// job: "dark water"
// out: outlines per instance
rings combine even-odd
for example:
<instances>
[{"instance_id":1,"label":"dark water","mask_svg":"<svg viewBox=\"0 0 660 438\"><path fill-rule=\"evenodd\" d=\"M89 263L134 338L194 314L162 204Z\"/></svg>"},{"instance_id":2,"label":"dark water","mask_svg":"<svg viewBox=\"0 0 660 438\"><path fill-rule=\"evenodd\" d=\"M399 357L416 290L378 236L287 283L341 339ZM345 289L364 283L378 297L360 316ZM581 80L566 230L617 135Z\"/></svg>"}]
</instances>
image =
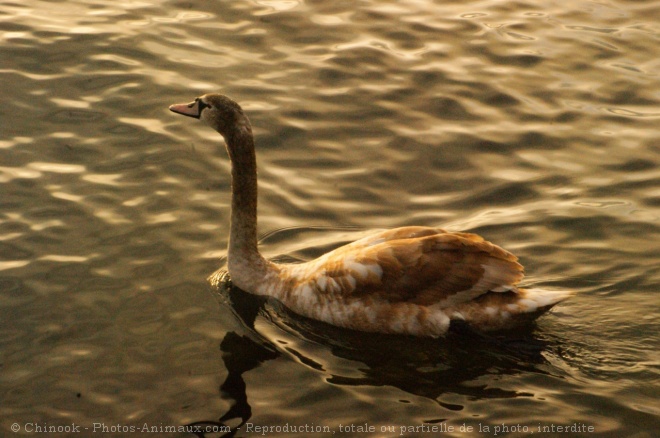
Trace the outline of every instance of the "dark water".
<instances>
[{"instance_id":1,"label":"dark water","mask_svg":"<svg viewBox=\"0 0 660 438\"><path fill-rule=\"evenodd\" d=\"M238 436L262 436L261 427L277 427L270 436L350 436L525 436L572 426L563 436L655 437L659 426L658 325L659 244L660 3L653 1L502 2L498 1L202 1L18 0L0 3L0 121L0 429L9 436L13 425L25 436L47 427L79 426L84 437L154 427L163 436L168 428L194 424L229 428ZM529 285L578 292L527 332L483 337L458 329L443 340L362 335L297 318L275 304L206 284L206 277L221 266L227 240L229 193L228 162L218 135L195 121L171 115L166 106L217 90L243 103L255 127L260 173L260 230L267 234L262 249L269 257L308 259L373 229L415 224L476 232L516 253L527 268Z\"/></svg>"}]
</instances>

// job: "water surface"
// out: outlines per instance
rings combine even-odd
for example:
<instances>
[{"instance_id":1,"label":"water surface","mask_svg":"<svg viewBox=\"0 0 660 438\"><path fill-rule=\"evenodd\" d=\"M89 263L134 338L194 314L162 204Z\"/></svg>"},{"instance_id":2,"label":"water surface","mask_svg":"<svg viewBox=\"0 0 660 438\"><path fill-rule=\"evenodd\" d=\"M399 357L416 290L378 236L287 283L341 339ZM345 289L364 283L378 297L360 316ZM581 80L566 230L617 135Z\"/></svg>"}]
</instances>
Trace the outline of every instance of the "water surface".
<instances>
[{"instance_id":1,"label":"water surface","mask_svg":"<svg viewBox=\"0 0 660 438\"><path fill-rule=\"evenodd\" d=\"M436 427L447 436L527 435L569 425L593 430L568 435L652 437L658 429L658 268L660 69L658 1L499 2L369 1L194 1L25 0L0 4L0 75L2 91L0 157L0 426L7 435L15 423L23 435L40 426L78 425L91 436L95 425L131 428L200 425L229 428L235 436L257 436L257 427L307 425L324 436L429 436L419 426ZM442 341L357 334L298 318L279 306L236 291L208 286L206 277L223 265L229 215L229 164L218 134L194 121L169 114L167 107L211 91L226 93L241 103L250 116L256 136L260 184L259 222L266 256L290 260L307 260L372 230L414 224L475 232L517 254L527 269L526 285L577 291L529 331L487 338L458 330ZM307 436L280 429L278 436Z\"/></svg>"}]
</instances>

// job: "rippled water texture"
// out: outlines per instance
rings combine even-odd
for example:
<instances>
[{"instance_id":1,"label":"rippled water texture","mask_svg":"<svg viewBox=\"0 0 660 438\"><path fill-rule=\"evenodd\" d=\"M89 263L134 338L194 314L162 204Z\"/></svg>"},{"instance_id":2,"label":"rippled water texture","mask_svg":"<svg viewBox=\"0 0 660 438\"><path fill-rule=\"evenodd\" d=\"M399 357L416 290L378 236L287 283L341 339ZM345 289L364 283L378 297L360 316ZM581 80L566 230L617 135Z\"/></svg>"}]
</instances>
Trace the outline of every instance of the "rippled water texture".
<instances>
[{"instance_id":1,"label":"rippled water texture","mask_svg":"<svg viewBox=\"0 0 660 438\"><path fill-rule=\"evenodd\" d=\"M659 1L300 1L14 0L0 3L0 85L2 89L0 155L0 427L6 436L14 426L24 435L40 426L78 425L91 436L95 425L122 427L209 425L230 427L237 436L257 436L256 426L306 425L350 436L428 436L414 426L445 428L447 436L501 436L519 425L520 435L573 425L584 428L578 436L655 437L658 429L658 283L660 70ZM260 172L260 227L265 255L287 259L308 259L373 229L415 224L476 232L517 254L528 271L527 285L577 291L528 332L484 337L459 330L441 341L359 334L300 319L273 303L260 301L235 290L210 288L205 278L223 264L228 232L229 164L219 135L194 120L171 115L167 106L218 90L242 103L254 124Z\"/></svg>"}]
</instances>

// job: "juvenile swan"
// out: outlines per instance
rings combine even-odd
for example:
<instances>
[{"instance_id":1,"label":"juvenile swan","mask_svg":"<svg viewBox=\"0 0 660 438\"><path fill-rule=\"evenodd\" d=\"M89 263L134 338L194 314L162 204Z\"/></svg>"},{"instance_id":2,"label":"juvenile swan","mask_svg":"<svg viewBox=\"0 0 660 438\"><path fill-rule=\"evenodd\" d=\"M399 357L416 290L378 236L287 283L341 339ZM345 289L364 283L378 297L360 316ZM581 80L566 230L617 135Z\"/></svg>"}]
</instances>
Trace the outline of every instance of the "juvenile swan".
<instances>
[{"instance_id":1,"label":"juvenile swan","mask_svg":"<svg viewBox=\"0 0 660 438\"><path fill-rule=\"evenodd\" d=\"M232 189L231 220L228 253L228 268L233 284L246 292L275 297L295 313L341 327L368 332L393 333L437 337L445 334L452 320L462 320L478 330L508 329L537 317L570 295L564 292L517 288L516 284L523 278L523 269L514 255L474 234L447 231L437 228L410 226L376 233L334 250L312 261L299 264L276 264L265 259L259 252L257 245L257 174L253 136L250 122L240 106L228 97L217 94L206 94L187 104L178 104L168 107L172 112L202 120L224 137L232 168Z\"/></svg>"}]
</instances>

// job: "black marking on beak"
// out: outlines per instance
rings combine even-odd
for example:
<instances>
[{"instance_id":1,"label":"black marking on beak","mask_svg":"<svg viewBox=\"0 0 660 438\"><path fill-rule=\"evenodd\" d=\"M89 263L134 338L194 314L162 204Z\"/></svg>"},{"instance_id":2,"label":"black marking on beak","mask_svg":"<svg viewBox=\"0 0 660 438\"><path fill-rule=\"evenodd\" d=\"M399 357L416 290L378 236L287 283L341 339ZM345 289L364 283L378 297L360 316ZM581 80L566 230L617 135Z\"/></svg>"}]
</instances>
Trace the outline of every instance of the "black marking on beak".
<instances>
[{"instance_id":1,"label":"black marking on beak","mask_svg":"<svg viewBox=\"0 0 660 438\"><path fill-rule=\"evenodd\" d=\"M203 110L211 106L203 102L200 98L196 98L194 101L188 104L183 104L173 105L169 107L170 110L178 114L199 119Z\"/></svg>"}]
</instances>

